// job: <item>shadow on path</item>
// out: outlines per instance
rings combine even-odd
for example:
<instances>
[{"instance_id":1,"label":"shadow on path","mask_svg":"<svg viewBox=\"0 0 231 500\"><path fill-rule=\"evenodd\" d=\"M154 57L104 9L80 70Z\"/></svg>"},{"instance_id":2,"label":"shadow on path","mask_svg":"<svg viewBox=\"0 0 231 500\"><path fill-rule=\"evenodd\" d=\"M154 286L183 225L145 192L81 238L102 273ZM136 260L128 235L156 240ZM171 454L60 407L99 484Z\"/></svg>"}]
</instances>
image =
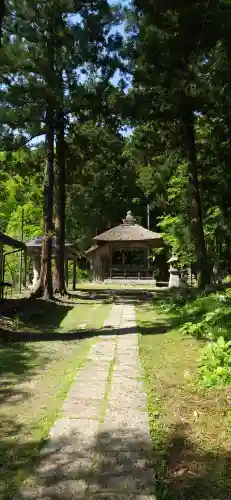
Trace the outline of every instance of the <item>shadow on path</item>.
<instances>
[{"instance_id":1,"label":"shadow on path","mask_svg":"<svg viewBox=\"0 0 231 500\"><path fill-rule=\"evenodd\" d=\"M26 325L27 331L19 331L1 330L0 335L5 343L22 342L57 341L69 341L88 338L100 335L110 335L117 332L112 328L104 328L100 330L86 329L78 329L64 333L55 332L54 330L59 326L63 318L73 306L77 306L78 302L70 302L69 300L64 303L61 301L56 302L30 301L24 303L23 309L19 312L21 321ZM144 303L152 299L152 293L146 290L137 290L103 290L103 295L97 295L99 291L95 290L84 292L86 301L93 300L102 300L106 303L110 303L121 304L131 304ZM142 327L142 333L164 333L167 329L166 325L155 325L150 323ZM137 329L132 327L128 327L123 329L121 333L137 333ZM37 328L33 331L33 323L35 323ZM76 294L73 294L73 298L76 298ZM81 299L83 298L81 293Z\"/></svg>"},{"instance_id":2,"label":"shadow on path","mask_svg":"<svg viewBox=\"0 0 231 500\"><path fill-rule=\"evenodd\" d=\"M113 500L118 500L120 494L126 495L126 500L140 500L140 494L146 495L150 494L150 499L162 500L164 498L175 500L226 500L230 499L231 479L230 471L231 461L231 455L221 450L215 454L208 452L196 447L187 439L187 427L179 426L170 430L163 443L161 451L150 449L150 442L145 439L138 430L118 427L112 430L98 431L93 441L89 432L89 439L84 442L83 433L73 432L65 433L47 443L40 457L38 451L38 443L13 443L5 450L7 455L16 454L18 459L18 464L26 475L31 472L31 464L27 459L32 456L37 472L32 478L28 485L24 485L19 500L31 500L35 498L54 500L62 500L102 498ZM2 496L3 500L7 500L15 495L15 486L13 482L13 476L16 470L9 470L8 475L8 491ZM87 486L87 495L83 492ZM93 466L90 458L94 457Z\"/></svg>"},{"instance_id":3,"label":"shadow on path","mask_svg":"<svg viewBox=\"0 0 231 500\"><path fill-rule=\"evenodd\" d=\"M9 343L32 342L41 342L62 341L60 342L68 341L72 341L76 340L83 339L100 336L104 336L117 335L119 330L115 328L108 328L108 327L100 330L88 329L81 329L73 331L69 331L68 333L44 332L45 333L39 332L30 333L20 332L7 332L6 342ZM139 329L142 331L142 335L149 334L163 334L168 332L169 327L163 324L156 325L152 325L152 323L149 323ZM120 335L133 334L137 333L138 329L137 327L128 327L120 329Z\"/></svg>"}]
</instances>

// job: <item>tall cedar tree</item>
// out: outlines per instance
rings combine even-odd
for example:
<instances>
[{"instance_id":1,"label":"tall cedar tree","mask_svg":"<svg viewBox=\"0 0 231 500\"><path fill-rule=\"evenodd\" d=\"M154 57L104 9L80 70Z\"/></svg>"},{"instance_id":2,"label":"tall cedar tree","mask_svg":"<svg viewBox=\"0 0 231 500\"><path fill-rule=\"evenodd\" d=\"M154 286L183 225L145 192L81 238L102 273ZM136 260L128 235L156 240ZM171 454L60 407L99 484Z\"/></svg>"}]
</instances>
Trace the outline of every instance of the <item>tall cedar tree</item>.
<instances>
[{"instance_id":1,"label":"tall cedar tree","mask_svg":"<svg viewBox=\"0 0 231 500\"><path fill-rule=\"evenodd\" d=\"M133 27L133 31L129 45L130 55L133 62L134 85L133 90L137 116L141 121L148 120L159 121L160 126L165 129L172 130L175 137L175 147L182 149L184 155L188 162L189 196L189 206L192 235L195 242L195 249L201 288L210 282L203 225L196 145L195 122L195 114L203 108L204 93L201 84L198 67L216 44L219 38L223 2L214 4L206 1L197 2L190 0L186 3L181 0L175 1L173 9L171 0L141 0L134 0L130 17Z\"/></svg>"},{"instance_id":2,"label":"tall cedar tree","mask_svg":"<svg viewBox=\"0 0 231 500\"><path fill-rule=\"evenodd\" d=\"M2 144L7 148L25 144L29 139L47 131L46 116L47 104L51 102L55 119L56 143L56 162L55 177L57 185L56 196L56 260L55 287L60 293L65 293L64 272L65 205L65 121L78 106L80 110L84 94L84 86L80 78L81 71L86 72L86 65L100 69L106 78L115 71L115 62L118 58L114 55L121 37L109 35L111 26L116 19L106 0L75 1L65 0L46 2L45 0L38 2L11 0L3 29L3 38L5 48L3 56L3 73L5 85L0 94L3 105L1 111L1 131ZM51 251L46 246L53 233L50 226L48 238L45 233L40 281L36 294L44 288L44 277L43 266L47 259L51 260ZM50 66L50 56L47 50L47 42L52 39L54 64ZM53 192L44 190L51 195L53 201ZM46 209L51 202L43 204ZM112 52L111 64L109 53ZM52 165L48 159L47 165ZM74 17L70 14L79 14ZM45 295L49 296L47 289Z\"/></svg>"}]
</instances>

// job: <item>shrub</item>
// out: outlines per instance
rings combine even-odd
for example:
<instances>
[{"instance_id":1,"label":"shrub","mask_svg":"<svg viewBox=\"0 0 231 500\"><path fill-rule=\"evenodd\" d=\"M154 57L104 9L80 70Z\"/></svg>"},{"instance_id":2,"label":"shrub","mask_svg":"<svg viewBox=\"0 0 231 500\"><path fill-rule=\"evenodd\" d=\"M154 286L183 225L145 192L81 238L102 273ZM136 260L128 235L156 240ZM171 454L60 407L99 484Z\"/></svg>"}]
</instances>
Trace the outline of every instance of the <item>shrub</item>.
<instances>
[{"instance_id":1,"label":"shrub","mask_svg":"<svg viewBox=\"0 0 231 500\"><path fill-rule=\"evenodd\" d=\"M207 310L203 309L203 302L200 308L185 311L185 317L186 321L181 328L182 333L191 335L200 340L201 339L216 340L222 335L226 340L230 340L231 318L231 310L229 297L216 294L216 300L214 300L215 296L213 296L211 302L212 310L209 310L209 303L206 304Z\"/></svg>"},{"instance_id":2,"label":"shrub","mask_svg":"<svg viewBox=\"0 0 231 500\"><path fill-rule=\"evenodd\" d=\"M199 340L203 337L205 336L205 329L203 321L199 321L201 322L194 323L190 322L186 322L181 328L181 332L192 336Z\"/></svg>"},{"instance_id":3,"label":"shrub","mask_svg":"<svg viewBox=\"0 0 231 500\"><path fill-rule=\"evenodd\" d=\"M219 387L227 385L231 383L231 341L226 342L223 337L219 337L217 341L209 343L203 350L203 354L201 360L197 376L197 382L201 387L208 388L215 387Z\"/></svg>"}]
</instances>

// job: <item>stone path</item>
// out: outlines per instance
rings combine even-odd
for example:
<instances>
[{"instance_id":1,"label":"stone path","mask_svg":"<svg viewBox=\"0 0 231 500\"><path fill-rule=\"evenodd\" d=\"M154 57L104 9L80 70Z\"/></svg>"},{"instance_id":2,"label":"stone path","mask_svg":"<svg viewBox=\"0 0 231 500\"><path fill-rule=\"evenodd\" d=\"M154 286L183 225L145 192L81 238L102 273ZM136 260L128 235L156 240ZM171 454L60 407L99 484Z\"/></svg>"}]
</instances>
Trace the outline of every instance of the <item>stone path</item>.
<instances>
[{"instance_id":1,"label":"stone path","mask_svg":"<svg viewBox=\"0 0 231 500\"><path fill-rule=\"evenodd\" d=\"M137 333L132 333L136 325L134 306L126 304L114 304L105 325L105 331L111 330L111 335L102 335L93 347L83 367L79 372L64 405L59 419L51 430L49 440L46 446L41 452L41 460L34 475L23 486L17 499L30 500L151 500L155 499L153 492L154 478L150 460L152 448L147 412L147 403L140 377L140 366Z\"/></svg>"}]
</instances>

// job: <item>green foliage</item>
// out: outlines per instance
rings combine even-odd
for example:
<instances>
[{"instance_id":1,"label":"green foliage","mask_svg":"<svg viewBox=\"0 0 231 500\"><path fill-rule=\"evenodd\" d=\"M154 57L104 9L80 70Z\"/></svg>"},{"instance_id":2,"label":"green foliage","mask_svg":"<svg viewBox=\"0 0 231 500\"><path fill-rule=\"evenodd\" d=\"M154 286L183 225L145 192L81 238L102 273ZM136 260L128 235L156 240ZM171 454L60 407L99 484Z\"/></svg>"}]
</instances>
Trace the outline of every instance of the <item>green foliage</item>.
<instances>
[{"instance_id":1,"label":"green foliage","mask_svg":"<svg viewBox=\"0 0 231 500\"><path fill-rule=\"evenodd\" d=\"M166 243L170 248L172 253L178 255L180 264L183 265L191 263L194 261L195 257L188 228L184 223L183 217L180 213L179 215L169 215L163 216L159 218L159 222L158 224L161 229L161 233L163 238Z\"/></svg>"},{"instance_id":2,"label":"green foliage","mask_svg":"<svg viewBox=\"0 0 231 500\"><path fill-rule=\"evenodd\" d=\"M185 304L182 309L178 311L179 316L184 324L180 328L182 333L191 335L198 339L211 340L216 340L222 335L226 340L230 340L231 316L231 305L229 295L227 294L215 293L217 294L211 294L206 297L202 296L193 301L190 301Z\"/></svg>"},{"instance_id":3,"label":"green foliage","mask_svg":"<svg viewBox=\"0 0 231 500\"><path fill-rule=\"evenodd\" d=\"M223 259L226 266L230 268L230 256L231 214L228 187L230 157L229 140L231 127L229 110L230 104L230 86L229 82L230 58L230 50L227 41L228 28L231 17L230 2L223 1L208 5L206 1L173 4L170 0L155 2L155 16L149 0L133 2L130 12L128 22L130 33L128 48L133 74L133 85L129 96L134 105L131 119L137 127L130 142L130 159L137 165L138 182L145 194L151 194L153 205L160 212L163 237L172 250L179 252L181 263L196 262L204 285L210 281L207 269L211 271L211 266L206 265L206 249L209 259Z\"/></svg>"},{"instance_id":4,"label":"green foliage","mask_svg":"<svg viewBox=\"0 0 231 500\"><path fill-rule=\"evenodd\" d=\"M223 293L216 293L205 296L200 295L189 300L184 304L180 303L178 295L172 294L159 301L157 295L155 308L160 311L158 316L167 315L171 332L175 335L180 335L184 342L188 342L186 336L192 337L198 341L198 349L200 349L200 357L195 374L190 380L196 388L201 388L220 387L231 383L231 297L230 291Z\"/></svg>"},{"instance_id":5,"label":"green foliage","mask_svg":"<svg viewBox=\"0 0 231 500\"><path fill-rule=\"evenodd\" d=\"M42 173L45 151L38 148L29 152L21 150L14 153L2 153L0 159L0 168L1 166L0 176L0 231L10 231L9 235L18 238L21 234L21 210L24 205L26 217L25 224L29 223L30 226L37 225L41 226L41 215L43 203L42 192L42 183L43 177ZM26 229L26 234L33 235L33 230Z\"/></svg>"},{"instance_id":6,"label":"green foliage","mask_svg":"<svg viewBox=\"0 0 231 500\"><path fill-rule=\"evenodd\" d=\"M41 236L42 232L42 208L41 204L34 205L31 201L21 206L18 206L16 210L12 212L12 213L8 222L7 229L6 231L8 235L15 237L17 239L21 238L22 212L24 212L23 235L25 241L37 236Z\"/></svg>"},{"instance_id":7,"label":"green foliage","mask_svg":"<svg viewBox=\"0 0 231 500\"><path fill-rule=\"evenodd\" d=\"M124 138L117 132L108 127L95 126L94 122L89 120L82 124L74 123L70 129L68 140L67 167L68 180L67 193L67 237L73 241L77 241L81 248L85 249L90 243L95 234L121 222L127 211L132 206L134 197L138 199L136 210L141 217L144 209L140 202L141 193L136 184L136 172L133 166L127 163L122 155L124 146Z\"/></svg>"},{"instance_id":8,"label":"green foliage","mask_svg":"<svg viewBox=\"0 0 231 500\"><path fill-rule=\"evenodd\" d=\"M117 33L113 34L110 29L119 18L119 9L111 8L107 0L76 2L72 2L68 0L34 1L9 0L3 28L2 73L5 81L0 93L1 111L1 119L0 138L2 149L12 149L19 144L26 144L30 138L44 134L45 129L47 105L48 100L56 112L62 108L65 115L65 124L69 119L70 115L82 116L91 114L91 107L98 116L102 113L103 103L98 95L97 107L92 104L95 94L95 89L102 86L102 82L106 82L103 89L105 92L109 80L113 75L119 64L117 52L121 44L121 36ZM94 81L94 86L89 87L89 80ZM109 105L110 97L111 93L105 101Z\"/></svg>"},{"instance_id":9,"label":"green foliage","mask_svg":"<svg viewBox=\"0 0 231 500\"><path fill-rule=\"evenodd\" d=\"M63 110L65 121L67 178L66 215L66 238L79 244L80 249L86 249L95 234L119 223L127 210L133 208L141 223L146 226L146 204L150 204L152 229L159 225L169 253L178 253L181 265L193 263L201 266L200 256L205 246L211 263L210 273L214 259L221 264L225 274L231 271L230 139L231 125L230 48L227 42L231 17L230 3L225 0L208 5L207 1L171 4L170 0L155 2L155 17L149 0L133 2L126 10L126 33L124 45L116 26L123 20L120 6L104 0L98 0L73 3L68 0L52 0L48 2L9 0L3 27L2 71L0 137L2 147L9 151L0 154L0 229L20 238L20 215L22 206L25 211L25 239L34 236L42 230L42 172L45 160L45 148L22 148L13 153L8 152L33 137L44 133L48 100L56 111ZM198 326L198 331L213 327L211 319ZM121 132L123 126L132 126L131 133L125 138ZM123 70L116 85L112 79L117 69ZM132 77L130 88L126 88L126 68ZM198 179L199 201L194 194ZM188 136L189 124L195 137ZM50 63L51 54L53 58L53 69ZM194 171L191 164L194 156ZM204 246L203 230L206 241Z\"/></svg>"},{"instance_id":10,"label":"green foliage","mask_svg":"<svg viewBox=\"0 0 231 500\"><path fill-rule=\"evenodd\" d=\"M223 337L221 336L214 342L209 343L203 350L201 361L197 376L197 381L199 386L207 388L220 387L231 384L231 341L225 341Z\"/></svg>"},{"instance_id":11,"label":"green foliage","mask_svg":"<svg viewBox=\"0 0 231 500\"><path fill-rule=\"evenodd\" d=\"M22 210L24 211L23 234L23 240L27 241L36 236L41 236L43 231L42 222L43 220L42 215L42 205L41 201L36 206L33 201L29 201L29 202L17 207L10 215L6 229L6 234L15 238L21 241L22 229ZM5 279L6 278L16 286L16 284L19 280L19 254L15 253L6 257ZM26 195L28 193L23 193Z\"/></svg>"}]
</instances>

